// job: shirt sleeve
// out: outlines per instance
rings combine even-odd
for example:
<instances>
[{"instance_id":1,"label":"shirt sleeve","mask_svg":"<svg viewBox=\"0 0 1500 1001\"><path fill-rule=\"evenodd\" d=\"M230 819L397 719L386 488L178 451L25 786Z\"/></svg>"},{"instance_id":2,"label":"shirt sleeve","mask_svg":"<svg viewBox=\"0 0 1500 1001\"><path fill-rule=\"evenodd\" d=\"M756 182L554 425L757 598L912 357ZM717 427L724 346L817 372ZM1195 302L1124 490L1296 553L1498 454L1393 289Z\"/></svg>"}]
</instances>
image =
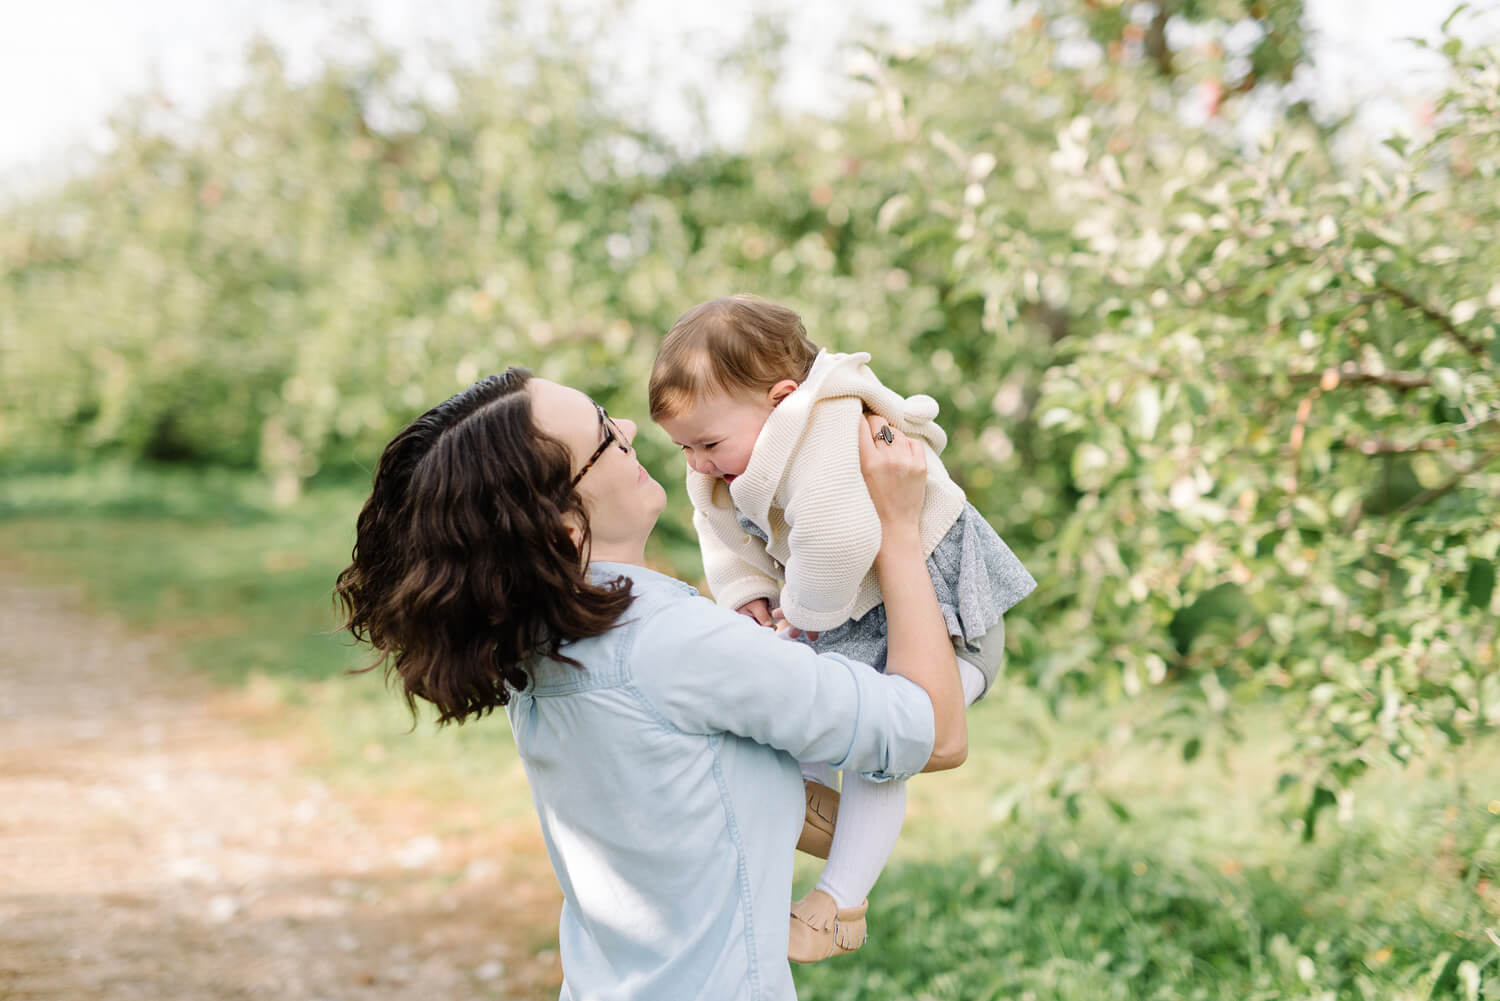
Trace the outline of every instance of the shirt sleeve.
<instances>
[{"instance_id":1,"label":"shirt sleeve","mask_svg":"<svg viewBox=\"0 0 1500 1001\"><path fill-rule=\"evenodd\" d=\"M826 762L838 769L852 769L874 780L906 779L923 769L930 757L934 740L933 710L926 691L904 677L882 675L868 665L833 654L819 655L805 644L781 639L771 630L695 596L671 603L639 624L630 658L635 686L671 726L692 734L732 733L775 747L802 761Z\"/></svg>"},{"instance_id":2,"label":"shirt sleeve","mask_svg":"<svg viewBox=\"0 0 1500 1001\"><path fill-rule=\"evenodd\" d=\"M815 405L806 432L786 478L784 514L789 527L789 551L780 603L788 623L806 630L828 630L849 620L858 598L861 584L873 565L881 543L880 522L860 469L858 437L863 407L859 398L846 397L820 401Z\"/></svg>"}]
</instances>

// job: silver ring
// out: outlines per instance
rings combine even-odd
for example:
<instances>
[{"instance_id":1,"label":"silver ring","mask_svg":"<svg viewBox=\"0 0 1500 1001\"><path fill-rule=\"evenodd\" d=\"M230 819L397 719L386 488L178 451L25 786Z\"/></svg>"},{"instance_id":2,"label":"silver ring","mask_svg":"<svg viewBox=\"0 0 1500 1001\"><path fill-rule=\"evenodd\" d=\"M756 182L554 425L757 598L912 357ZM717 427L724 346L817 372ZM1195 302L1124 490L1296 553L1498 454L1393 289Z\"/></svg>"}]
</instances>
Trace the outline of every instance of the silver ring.
<instances>
[{"instance_id":1,"label":"silver ring","mask_svg":"<svg viewBox=\"0 0 1500 1001\"><path fill-rule=\"evenodd\" d=\"M876 438L888 444L893 444L895 440L895 436L889 424L881 426L880 430L876 434Z\"/></svg>"}]
</instances>

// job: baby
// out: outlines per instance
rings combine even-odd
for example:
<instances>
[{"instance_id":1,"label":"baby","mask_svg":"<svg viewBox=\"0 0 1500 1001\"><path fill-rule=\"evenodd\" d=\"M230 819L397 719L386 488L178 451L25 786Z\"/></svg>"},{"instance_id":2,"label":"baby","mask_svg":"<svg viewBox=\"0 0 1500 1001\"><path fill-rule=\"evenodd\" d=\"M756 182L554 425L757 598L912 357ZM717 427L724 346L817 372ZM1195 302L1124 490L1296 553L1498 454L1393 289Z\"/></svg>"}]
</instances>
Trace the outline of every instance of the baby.
<instances>
[{"instance_id":1,"label":"baby","mask_svg":"<svg viewBox=\"0 0 1500 1001\"><path fill-rule=\"evenodd\" d=\"M968 704L982 696L996 677L1004 648L1003 614L1036 587L1031 576L949 476L938 458L947 436L935 422L938 404L925 394L904 398L877 380L864 353L842 354L818 350L794 310L744 294L706 302L685 313L666 336L653 366L649 392L651 416L682 449L688 462L687 484L708 583L716 601L773 628L782 617L792 636L885 670L887 621L873 564L881 539L879 521L860 473L858 434L869 432L863 413L873 412L926 447L927 486L920 528L929 571L953 641ZM857 949L866 940L866 901L899 836L906 806L905 783L872 781L846 772L840 794L827 764L803 763L808 792L807 824L799 848L829 859L816 887L791 909L789 956L795 961L811 962Z\"/></svg>"}]
</instances>

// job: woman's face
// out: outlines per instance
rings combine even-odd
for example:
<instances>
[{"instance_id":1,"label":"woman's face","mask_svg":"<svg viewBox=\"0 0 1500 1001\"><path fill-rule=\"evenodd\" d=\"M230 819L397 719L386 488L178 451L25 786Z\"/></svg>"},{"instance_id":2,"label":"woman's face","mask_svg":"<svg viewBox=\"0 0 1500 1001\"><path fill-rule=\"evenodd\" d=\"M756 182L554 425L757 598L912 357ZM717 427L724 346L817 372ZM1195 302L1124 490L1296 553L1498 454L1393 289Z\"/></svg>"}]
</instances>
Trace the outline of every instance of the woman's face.
<instances>
[{"instance_id":1,"label":"woman's face","mask_svg":"<svg viewBox=\"0 0 1500 1001\"><path fill-rule=\"evenodd\" d=\"M648 536L665 505L665 490L640 466L632 442L638 429L634 421L612 418L617 440L623 432L625 442L611 441L578 480L576 488L588 512L592 559L638 559ZM578 475L612 429L600 420L600 410L590 398L577 390L535 377L528 384L534 421L539 429L564 443L571 453L574 473Z\"/></svg>"}]
</instances>

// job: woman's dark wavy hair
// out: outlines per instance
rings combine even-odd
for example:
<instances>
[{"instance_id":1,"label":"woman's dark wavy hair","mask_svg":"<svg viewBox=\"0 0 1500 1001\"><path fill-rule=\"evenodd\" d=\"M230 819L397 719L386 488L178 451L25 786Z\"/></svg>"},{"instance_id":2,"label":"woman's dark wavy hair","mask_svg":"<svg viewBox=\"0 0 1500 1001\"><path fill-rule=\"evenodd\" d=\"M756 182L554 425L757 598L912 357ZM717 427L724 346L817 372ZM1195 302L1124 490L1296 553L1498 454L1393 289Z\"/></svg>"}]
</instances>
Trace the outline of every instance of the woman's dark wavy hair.
<instances>
[{"instance_id":1,"label":"woman's dark wavy hair","mask_svg":"<svg viewBox=\"0 0 1500 1001\"><path fill-rule=\"evenodd\" d=\"M628 578L596 586L584 566L589 541L587 513L571 482L573 462L565 444L535 428L526 386L532 375L516 366L501 375L486 378L420 416L392 440L380 457L371 494L359 516L351 563L338 576L334 593L346 614L345 629L379 653L367 671L385 664L387 679L397 673L414 718L419 697L437 706L439 724L482 717L530 682L525 663L533 656L550 656L581 666L558 651L563 642L599 635L612 628L634 599ZM568 536L566 518L571 514L583 528L581 547Z\"/></svg>"}]
</instances>

